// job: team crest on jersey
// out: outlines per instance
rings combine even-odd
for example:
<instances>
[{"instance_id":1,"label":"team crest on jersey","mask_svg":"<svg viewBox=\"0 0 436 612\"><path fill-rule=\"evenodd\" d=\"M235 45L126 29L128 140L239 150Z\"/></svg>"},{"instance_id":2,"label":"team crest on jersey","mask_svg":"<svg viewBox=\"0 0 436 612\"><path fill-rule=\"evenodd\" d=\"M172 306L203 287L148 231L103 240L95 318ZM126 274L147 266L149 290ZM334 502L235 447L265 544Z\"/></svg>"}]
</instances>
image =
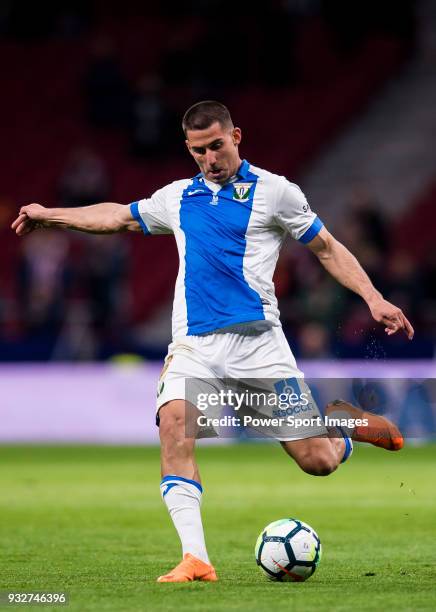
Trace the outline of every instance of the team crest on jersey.
<instances>
[{"instance_id":1,"label":"team crest on jersey","mask_svg":"<svg viewBox=\"0 0 436 612\"><path fill-rule=\"evenodd\" d=\"M245 201L249 199L251 189L253 185L252 183L242 183L238 182L233 184L234 190L233 195L233 199L239 201Z\"/></svg>"}]
</instances>

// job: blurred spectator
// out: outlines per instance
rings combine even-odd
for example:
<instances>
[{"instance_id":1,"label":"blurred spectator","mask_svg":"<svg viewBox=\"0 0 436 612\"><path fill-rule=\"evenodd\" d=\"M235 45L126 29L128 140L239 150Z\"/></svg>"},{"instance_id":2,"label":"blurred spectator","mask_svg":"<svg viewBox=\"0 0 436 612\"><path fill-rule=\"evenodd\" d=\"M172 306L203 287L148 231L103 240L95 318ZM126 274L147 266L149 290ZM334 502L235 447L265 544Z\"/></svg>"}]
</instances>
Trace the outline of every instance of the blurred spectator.
<instances>
[{"instance_id":1,"label":"blurred spectator","mask_svg":"<svg viewBox=\"0 0 436 612\"><path fill-rule=\"evenodd\" d=\"M360 230L360 240L367 245L371 245L383 254L389 250L390 246L390 234L387 220L383 213L383 208L382 203L378 202L366 185L359 184L355 186L350 202L352 219L358 226Z\"/></svg>"},{"instance_id":2,"label":"blurred spectator","mask_svg":"<svg viewBox=\"0 0 436 612\"><path fill-rule=\"evenodd\" d=\"M91 150L86 148L77 148L72 151L68 160L65 168L59 180L58 190L60 205L71 206L79 206L101 202L107 200L110 187L110 182L107 170L103 161L98 155Z\"/></svg>"},{"instance_id":3,"label":"blurred spectator","mask_svg":"<svg viewBox=\"0 0 436 612\"><path fill-rule=\"evenodd\" d=\"M397 305L406 312L412 320L416 319L417 313L417 307L422 298L421 281L419 277L416 263L406 251L393 252L386 264L386 294L389 300Z\"/></svg>"},{"instance_id":4,"label":"blurred spectator","mask_svg":"<svg viewBox=\"0 0 436 612\"><path fill-rule=\"evenodd\" d=\"M163 152L167 152L168 136L167 127L168 121L167 112L162 98L161 91L162 84L160 78L155 75L145 75L138 81L132 102L131 115L131 143L132 151L136 156L152 157Z\"/></svg>"},{"instance_id":5,"label":"blurred spectator","mask_svg":"<svg viewBox=\"0 0 436 612\"><path fill-rule=\"evenodd\" d=\"M88 235L84 237L83 244L84 248L79 269L79 283L86 297L93 327L100 333L116 334L117 328L122 322L128 295L126 281L127 283L128 245L119 234L109 235Z\"/></svg>"},{"instance_id":6,"label":"blurred spectator","mask_svg":"<svg viewBox=\"0 0 436 612\"><path fill-rule=\"evenodd\" d=\"M363 185L356 185L354 190L343 222L336 233L338 239L354 254L380 291L384 292L386 276L383 270L387 264L386 257L390 247L390 233L388 227L388 221L383 213L383 206L377 202L367 187Z\"/></svg>"},{"instance_id":7,"label":"blurred spectator","mask_svg":"<svg viewBox=\"0 0 436 612\"><path fill-rule=\"evenodd\" d=\"M109 39L99 38L94 43L91 50L91 58L84 79L84 91L87 108L87 115L90 122L97 127L118 127L125 126L127 122L130 97L129 85L123 73L113 46Z\"/></svg>"},{"instance_id":8,"label":"blurred spectator","mask_svg":"<svg viewBox=\"0 0 436 612\"><path fill-rule=\"evenodd\" d=\"M56 335L63 317L66 295L71 280L70 267L68 260L69 244L69 238L66 234L50 230L42 232L35 232L23 239L22 254L18 269L19 301L22 319L28 333L43 333L51 335Z\"/></svg>"},{"instance_id":9,"label":"blurred spectator","mask_svg":"<svg viewBox=\"0 0 436 612\"><path fill-rule=\"evenodd\" d=\"M288 294L282 294L282 318L289 321L294 326L299 326L302 321L309 320L329 324L340 306L343 289L327 275L317 259L308 249L302 249L299 245L295 245L291 250L287 258L287 273L291 280L287 287L283 279L279 281L282 291L286 286ZM280 256L278 267L279 271L283 269Z\"/></svg>"},{"instance_id":10,"label":"blurred spectator","mask_svg":"<svg viewBox=\"0 0 436 612\"><path fill-rule=\"evenodd\" d=\"M118 352L129 350L128 309L129 305L128 274L127 268L128 258L128 246L121 235L90 235L78 236L80 251L76 266L75 297L69 303L64 316L63 325L54 349L53 357L58 360L94 360L103 358Z\"/></svg>"},{"instance_id":11,"label":"blurred spectator","mask_svg":"<svg viewBox=\"0 0 436 612\"><path fill-rule=\"evenodd\" d=\"M329 358L331 354L330 340L328 328L320 323L313 322L311 323L307 323L300 327L298 338L298 353L300 358L309 359L318 359Z\"/></svg>"}]
</instances>

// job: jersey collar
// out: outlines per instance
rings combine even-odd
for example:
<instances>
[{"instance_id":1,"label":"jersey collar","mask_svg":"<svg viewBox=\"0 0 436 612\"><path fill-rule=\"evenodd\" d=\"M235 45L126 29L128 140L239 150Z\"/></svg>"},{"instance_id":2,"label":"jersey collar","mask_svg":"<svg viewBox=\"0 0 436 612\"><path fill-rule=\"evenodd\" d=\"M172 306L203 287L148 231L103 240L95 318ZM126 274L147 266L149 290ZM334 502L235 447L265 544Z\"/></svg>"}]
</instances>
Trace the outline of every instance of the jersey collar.
<instances>
[{"instance_id":1,"label":"jersey collar","mask_svg":"<svg viewBox=\"0 0 436 612\"><path fill-rule=\"evenodd\" d=\"M238 178L245 179L246 179L248 174L249 166L250 165L248 161L244 159L242 161L237 174Z\"/></svg>"},{"instance_id":2,"label":"jersey collar","mask_svg":"<svg viewBox=\"0 0 436 612\"><path fill-rule=\"evenodd\" d=\"M234 179L237 178L242 179L246 179L248 174L249 167L250 165L248 161L244 159L244 161L243 159L236 175L230 179L229 178L229 182L234 182ZM197 179L204 178L203 174L201 172L193 177Z\"/></svg>"}]
</instances>

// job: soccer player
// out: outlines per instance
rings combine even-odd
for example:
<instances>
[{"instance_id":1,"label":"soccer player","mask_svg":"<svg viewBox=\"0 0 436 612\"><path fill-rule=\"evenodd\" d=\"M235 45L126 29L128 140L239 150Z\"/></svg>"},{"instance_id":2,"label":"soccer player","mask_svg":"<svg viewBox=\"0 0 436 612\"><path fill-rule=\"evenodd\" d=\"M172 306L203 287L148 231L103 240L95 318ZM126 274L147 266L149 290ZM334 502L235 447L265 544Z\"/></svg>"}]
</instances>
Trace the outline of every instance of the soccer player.
<instances>
[{"instance_id":1,"label":"soccer player","mask_svg":"<svg viewBox=\"0 0 436 612\"><path fill-rule=\"evenodd\" d=\"M107 202L80 208L47 208L35 203L22 207L12 227L20 237L36 229L55 226L93 233L109 233L129 230L152 234L175 234L180 260L173 307L173 338L158 385L157 420L160 427L162 477L161 493L182 543L183 559L171 572L158 578L159 582L216 581L217 576L207 554L200 511L203 490L194 454L195 437L185 437L185 378L210 379L218 378L286 380L302 376L282 331L272 278L281 245L287 232L310 249L329 273L341 284L360 295L367 304L373 318L384 326L388 336L403 330L411 340L415 331L399 308L385 300L375 288L355 257L327 231L322 222L310 208L302 191L285 178L254 166L239 157L241 130L233 125L228 109L218 102L204 101L194 105L184 114L183 125L187 148L201 171L195 177L176 181L158 190L150 197L125 205ZM331 436L323 426L309 428L278 439L286 452L306 473L327 476L352 453L352 439L371 443L389 450L399 450L403 444L402 436L394 424L383 417L366 412L345 402L337 401L327 406L328 414L340 412L354 418L368 418L368 427L357 426L347 434Z\"/></svg>"}]
</instances>

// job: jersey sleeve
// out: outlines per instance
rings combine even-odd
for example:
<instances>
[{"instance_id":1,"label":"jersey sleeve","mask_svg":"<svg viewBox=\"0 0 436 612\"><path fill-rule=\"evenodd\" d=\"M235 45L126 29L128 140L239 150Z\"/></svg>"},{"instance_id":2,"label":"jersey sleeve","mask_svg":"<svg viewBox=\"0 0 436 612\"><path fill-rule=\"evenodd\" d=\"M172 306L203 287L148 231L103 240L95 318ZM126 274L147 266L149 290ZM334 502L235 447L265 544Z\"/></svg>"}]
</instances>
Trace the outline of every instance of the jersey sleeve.
<instances>
[{"instance_id":1,"label":"jersey sleeve","mask_svg":"<svg viewBox=\"0 0 436 612\"><path fill-rule=\"evenodd\" d=\"M323 226L322 222L316 214L311 209L304 194L298 186L290 182L285 177L280 177L280 183L278 188L275 212L275 219L276 223L291 234L293 238L305 244L311 241L319 232Z\"/></svg>"},{"instance_id":2,"label":"jersey sleeve","mask_svg":"<svg viewBox=\"0 0 436 612\"><path fill-rule=\"evenodd\" d=\"M168 213L167 206L166 189L163 188L156 191L151 197L132 202L130 205L130 210L133 218L138 221L145 235L152 234L172 234L173 230L171 226L170 217Z\"/></svg>"}]
</instances>

